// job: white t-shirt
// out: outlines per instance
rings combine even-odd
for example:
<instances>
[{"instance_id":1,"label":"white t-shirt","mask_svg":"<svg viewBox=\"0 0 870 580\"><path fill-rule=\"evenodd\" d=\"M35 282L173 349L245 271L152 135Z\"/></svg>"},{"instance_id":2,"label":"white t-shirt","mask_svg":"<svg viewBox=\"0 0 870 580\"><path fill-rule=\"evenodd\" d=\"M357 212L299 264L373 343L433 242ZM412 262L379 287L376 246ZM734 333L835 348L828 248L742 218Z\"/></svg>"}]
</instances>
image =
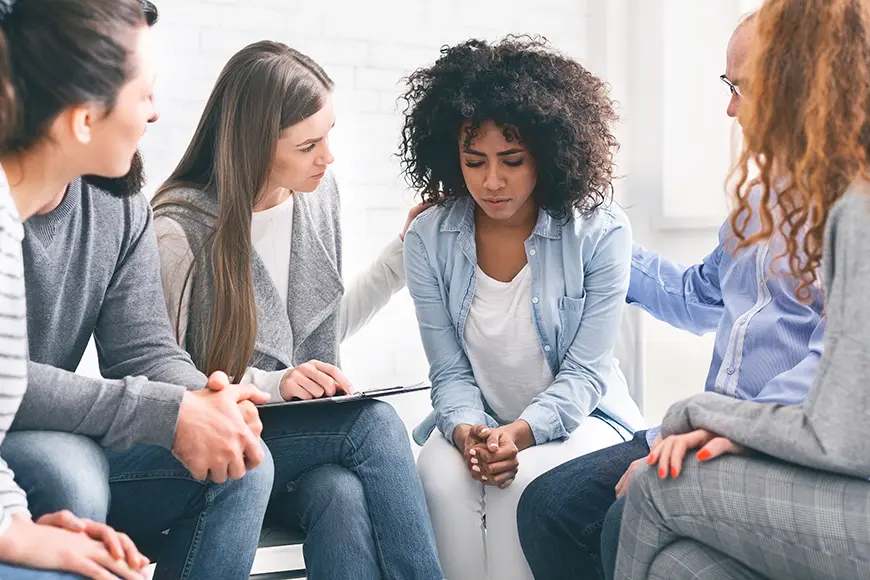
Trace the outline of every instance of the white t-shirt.
<instances>
[{"instance_id":1,"label":"white t-shirt","mask_svg":"<svg viewBox=\"0 0 870 580\"><path fill-rule=\"evenodd\" d=\"M289 285L289 267L291 251L294 199L291 194L287 200L269 209L253 213L251 235L253 247L262 260L268 272L278 291L279 296L287 297Z\"/></svg>"},{"instance_id":2,"label":"white t-shirt","mask_svg":"<svg viewBox=\"0 0 870 580\"><path fill-rule=\"evenodd\" d=\"M476 382L489 406L499 419L505 423L517 420L534 398L548 388L555 378L547 362L535 329L531 308L531 267L527 264L510 282L501 282L486 275L480 268L476 267L476 288L465 327L465 338L468 356Z\"/></svg>"}]
</instances>

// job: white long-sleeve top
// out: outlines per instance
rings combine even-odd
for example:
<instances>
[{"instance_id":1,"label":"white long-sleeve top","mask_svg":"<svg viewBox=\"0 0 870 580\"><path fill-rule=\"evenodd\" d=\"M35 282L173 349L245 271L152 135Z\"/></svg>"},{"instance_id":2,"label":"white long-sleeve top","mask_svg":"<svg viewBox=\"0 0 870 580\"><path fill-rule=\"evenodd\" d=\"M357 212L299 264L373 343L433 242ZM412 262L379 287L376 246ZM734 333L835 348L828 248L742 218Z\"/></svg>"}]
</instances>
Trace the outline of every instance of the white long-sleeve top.
<instances>
[{"instance_id":1,"label":"white long-sleeve top","mask_svg":"<svg viewBox=\"0 0 870 580\"><path fill-rule=\"evenodd\" d=\"M392 296L404 287L403 243L398 236L389 243L376 260L347 286L340 305L340 341L344 340L362 328L382 308L387 304ZM194 259L192 249L182 226L169 216L158 216L154 221L161 261L161 275L165 300L175 334L184 348L189 309L190 285L185 288L184 281ZM254 249L262 260L281 296L287 296L292 237L293 195L284 202L267 210L254 213L252 219L252 241ZM280 400L280 382L286 370L266 371L249 366L241 380L252 384L272 395L273 400ZM176 316L179 310L181 304L180 318Z\"/></svg>"}]
</instances>

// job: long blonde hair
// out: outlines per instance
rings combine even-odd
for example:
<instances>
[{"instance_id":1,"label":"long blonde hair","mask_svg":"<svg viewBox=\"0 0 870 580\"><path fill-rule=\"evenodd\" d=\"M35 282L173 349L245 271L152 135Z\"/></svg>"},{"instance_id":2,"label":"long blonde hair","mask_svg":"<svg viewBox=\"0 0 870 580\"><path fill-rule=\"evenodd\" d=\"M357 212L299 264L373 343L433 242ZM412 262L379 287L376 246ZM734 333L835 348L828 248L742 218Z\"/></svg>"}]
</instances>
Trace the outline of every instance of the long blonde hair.
<instances>
[{"instance_id":1,"label":"long blonde hair","mask_svg":"<svg viewBox=\"0 0 870 580\"><path fill-rule=\"evenodd\" d=\"M214 295L209 326L201 333L203 360L195 362L205 374L224 369L232 377L241 377L248 365L254 350L257 328L257 312L254 295L252 269L251 215L268 182L276 143L282 130L311 116L322 108L334 84L320 66L308 57L280 43L264 41L247 46L231 58L219 76L191 142L177 167L158 191L152 203L154 209L180 203L165 194L179 187L192 187L216 196L219 203L218 215L208 215L203 209L184 203L179 204L214 219L211 235L203 248L194 248L195 259L185 276L184 289L189 285L193 267L207 259L211 266ZM181 329L181 308L180 304L176 316L176 328Z\"/></svg>"},{"instance_id":2,"label":"long blonde hair","mask_svg":"<svg viewBox=\"0 0 870 580\"><path fill-rule=\"evenodd\" d=\"M868 153L870 146L870 4L868 0L767 0L752 20L757 30L747 65L749 73L740 114L745 135L744 148L733 174L739 181L736 189L737 207L730 220L740 248L770 238L777 228L785 240L789 269L799 281L797 296L806 301L810 296L810 286L816 283L821 259L824 230L830 209L857 177L868 175ZM749 198L750 187L761 184L761 202L755 210ZM746 236L747 226L757 210L761 225L759 232ZM749 168L753 163L759 168L758 178L749 180ZM804 232L802 245L798 233Z\"/></svg>"}]
</instances>

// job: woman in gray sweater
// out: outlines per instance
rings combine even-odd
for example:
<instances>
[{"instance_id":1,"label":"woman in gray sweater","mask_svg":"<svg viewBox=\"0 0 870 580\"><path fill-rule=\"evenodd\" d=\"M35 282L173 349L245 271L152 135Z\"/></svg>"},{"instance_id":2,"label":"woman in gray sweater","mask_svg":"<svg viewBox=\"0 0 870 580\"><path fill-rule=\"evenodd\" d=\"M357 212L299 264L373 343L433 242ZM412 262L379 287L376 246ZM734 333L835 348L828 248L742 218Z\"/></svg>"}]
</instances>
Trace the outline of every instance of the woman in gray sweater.
<instances>
[{"instance_id":1,"label":"woman in gray sweater","mask_svg":"<svg viewBox=\"0 0 870 580\"><path fill-rule=\"evenodd\" d=\"M261 41L244 48L230 59L217 81L187 152L153 201L165 296L178 340L200 369L224 370L238 382L251 383L271 394L274 401L329 397L355 388L340 369L340 342L365 324L404 284L402 235L398 235L369 270L346 284L343 278L339 188L329 167L334 160L328 140L335 120L332 96L333 83L324 70L310 58L279 42ZM261 408L262 436L276 467L268 518L283 527L300 524L306 534L304 550L308 578L442 580L424 497L404 424L388 402L370 400L339 404Z\"/></svg>"},{"instance_id":2,"label":"woman in gray sweater","mask_svg":"<svg viewBox=\"0 0 870 580\"><path fill-rule=\"evenodd\" d=\"M870 431L867 420L870 409L870 303L866 300L870 282L870 181L870 0L767 0L758 14L758 36L747 69L746 101L741 108L746 144L737 172L741 178L734 224L740 247L771 237L776 228L789 241L785 258L801 283L795 291L803 297L810 285L823 281L827 316L824 356L806 404L798 406L745 402L706 392L671 406L662 426L664 441L651 452L648 462L657 466L635 476L624 515L615 573L617 579L792 578L797 579L870 578ZM760 213L764 231L748 237L741 236L747 208L747 168L752 161L760 168L759 182L767 194ZM683 462L688 450L698 454ZM805 237L790 234L804 229Z\"/></svg>"}]
</instances>

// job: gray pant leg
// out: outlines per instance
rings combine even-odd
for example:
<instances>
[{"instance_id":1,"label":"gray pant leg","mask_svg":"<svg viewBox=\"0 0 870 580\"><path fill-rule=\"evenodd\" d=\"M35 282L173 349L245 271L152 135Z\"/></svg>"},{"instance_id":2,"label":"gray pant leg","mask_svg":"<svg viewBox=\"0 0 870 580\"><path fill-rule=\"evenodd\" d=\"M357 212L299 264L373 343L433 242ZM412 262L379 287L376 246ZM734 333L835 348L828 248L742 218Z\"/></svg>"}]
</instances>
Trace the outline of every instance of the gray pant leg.
<instances>
[{"instance_id":1,"label":"gray pant leg","mask_svg":"<svg viewBox=\"0 0 870 580\"><path fill-rule=\"evenodd\" d=\"M683 472L678 479L659 480L653 469L644 468L635 473L624 513L616 575L617 580L646 580L655 559L666 547L683 538L695 540L741 563L762 577L801 580L827 580L833 578L870 579L870 482L759 458L728 456L703 464L692 458L685 460Z\"/></svg>"},{"instance_id":2,"label":"gray pant leg","mask_svg":"<svg viewBox=\"0 0 870 580\"><path fill-rule=\"evenodd\" d=\"M659 553L651 565L649 576L649 580L765 580L763 576L757 574L742 564L711 548L692 540L684 539L670 545Z\"/></svg>"}]
</instances>

